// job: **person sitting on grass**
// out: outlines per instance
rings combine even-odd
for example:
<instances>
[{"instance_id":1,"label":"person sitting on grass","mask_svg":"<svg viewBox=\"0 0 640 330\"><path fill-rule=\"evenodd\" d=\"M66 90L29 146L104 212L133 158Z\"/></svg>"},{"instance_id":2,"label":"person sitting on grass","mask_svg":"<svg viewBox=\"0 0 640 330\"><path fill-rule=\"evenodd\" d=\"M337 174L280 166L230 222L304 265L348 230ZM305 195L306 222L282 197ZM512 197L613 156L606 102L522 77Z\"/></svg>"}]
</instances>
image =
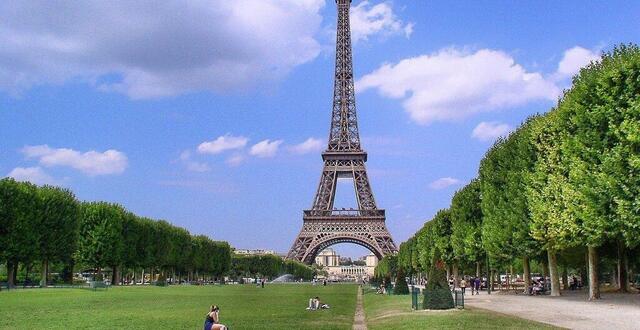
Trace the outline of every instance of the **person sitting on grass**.
<instances>
[{"instance_id":1,"label":"person sitting on grass","mask_svg":"<svg viewBox=\"0 0 640 330\"><path fill-rule=\"evenodd\" d=\"M309 299L309 304L307 308L307 310L330 309L329 308L331 307L329 305L321 303L322 302L318 299L320 298L316 296L317 297Z\"/></svg>"},{"instance_id":2,"label":"person sitting on grass","mask_svg":"<svg viewBox=\"0 0 640 330\"><path fill-rule=\"evenodd\" d=\"M317 304L318 302L316 298L310 298L309 301L308 307L305 309L310 310L316 310L317 308Z\"/></svg>"},{"instance_id":3,"label":"person sitting on grass","mask_svg":"<svg viewBox=\"0 0 640 330\"><path fill-rule=\"evenodd\" d=\"M207 313L204 325L204 330L227 330L226 326L219 323L219 307L215 305L210 306L210 311L211 312Z\"/></svg>"}]
</instances>

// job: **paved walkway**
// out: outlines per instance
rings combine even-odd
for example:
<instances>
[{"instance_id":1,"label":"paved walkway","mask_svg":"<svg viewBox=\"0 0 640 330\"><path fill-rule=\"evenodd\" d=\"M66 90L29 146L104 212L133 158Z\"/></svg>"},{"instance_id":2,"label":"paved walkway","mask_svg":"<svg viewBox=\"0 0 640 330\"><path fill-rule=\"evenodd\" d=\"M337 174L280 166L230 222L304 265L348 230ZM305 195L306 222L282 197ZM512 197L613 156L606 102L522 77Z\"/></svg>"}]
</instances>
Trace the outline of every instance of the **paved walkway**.
<instances>
[{"instance_id":1,"label":"paved walkway","mask_svg":"<svg viewBox=\"0 0 640 330\"><path fill-rule=\"evenodd\" d=\"M357 298L357 302L353 325L352 329L355 330L366 330L368 329L366 324L365 317L365 313L363 307L362 287L358 287Z\"/></svg>"},{"instance_id":2,"label":"paved walkway","mask_svg":"<svg viewBox=\"0 0 640 330\"><path fill-rule=\"evenodd\" d=\"M541 296L531 296L508 294L494 294L488 295L484 291L479 295L471 296L469 292L465 296L465 305L484 309L550 324L561 327L575 329L605 329L609 330L640 329L640 294L629 294L603 293L601 300L593 302L587 301L586 291L577 291L575 292L563 292L563 296L559 297Z\"/></svg>"}]
</instances>

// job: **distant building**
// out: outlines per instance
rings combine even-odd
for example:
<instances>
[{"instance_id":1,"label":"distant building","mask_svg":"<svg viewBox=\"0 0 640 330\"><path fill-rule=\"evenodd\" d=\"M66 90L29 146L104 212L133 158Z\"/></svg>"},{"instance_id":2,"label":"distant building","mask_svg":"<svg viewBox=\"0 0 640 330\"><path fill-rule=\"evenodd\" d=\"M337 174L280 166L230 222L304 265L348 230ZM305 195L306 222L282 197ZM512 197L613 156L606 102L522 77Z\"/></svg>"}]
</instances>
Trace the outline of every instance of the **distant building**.
<instances>
[{"instance_id":1,"label":"distant building","mask_svg":"<svg viewBox=\"0 0 640 330\"><path fill-rule=\"evenodd\" d=\"M371 253L363 258L365 258L365 263L367 267L371 267L375 268L377 266L378 262L378 258L372 253Z\"/></svg>"},{"instance_id":2,"label":"distant building","mask_svg":"<svg viewBox=\"0 0 640 330\"><path fill-rule=\"evenodd\" d=\"M275 251L274 250L256 249L236 249L235 248L234 253L238 255L277 255Z\"/></svg>"},{"instance_id":3,"label":"distant building","mask_svg":"<svg viewBox=\"0 0 640 330\"><path fill-rule=\"evenodd\" d=\"M320 266L328 267L339 266L340 256L333 250L334 249L328 248L324 250L315 258L315 263Z\"/></svg>"},{"instance_id":4,"label":"distant building","mask_svg":"<svg viewBox=\"0 0 640 330\"><path fill-rule=\"evenodd\" d=\"M329 279L336 280L356 280L367 279L373 277L375 268L378 263L377 257L371 253L369 255L359 258L359 260L364 261L364 265L355 265L350 262L345 266L344 262L348 258L341 258L334 250L329 248L322 251L316 258L316 264L320 266L327 272ZM350 257L347 261L351 261Z\"/></svg>"}]
</instances>

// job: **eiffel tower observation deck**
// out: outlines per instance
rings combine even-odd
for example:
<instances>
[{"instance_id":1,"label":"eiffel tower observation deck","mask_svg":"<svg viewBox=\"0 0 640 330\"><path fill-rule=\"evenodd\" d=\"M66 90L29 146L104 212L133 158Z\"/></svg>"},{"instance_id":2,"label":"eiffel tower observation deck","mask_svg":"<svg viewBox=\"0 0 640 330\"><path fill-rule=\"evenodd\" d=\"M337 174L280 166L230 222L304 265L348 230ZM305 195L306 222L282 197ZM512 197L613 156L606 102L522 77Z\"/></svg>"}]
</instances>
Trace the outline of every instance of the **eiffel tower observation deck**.
<instances>
[{"instance_id":1,"label":"eiffel tower observation deck","mask_svg":"<svg viewBox=\"0 0 640 330\"><path fill-rule=\"evenodd\" d=\"M398 252L385 223L385 210L377 207L366 170L367 153L362 149L357 122L349 15L351 0L336 0L338 15L336 43L335 75L330 130L327 148L322 154L324 165L316 194L311 209L303 210L303 227L286 257L311 264L318 253L329 246L340 243L353 243L363 246L373 252L378 258ZM334 209L334 202L338 178L349 178L353 180L358 209Z\"/></svg>"}]
</instances>

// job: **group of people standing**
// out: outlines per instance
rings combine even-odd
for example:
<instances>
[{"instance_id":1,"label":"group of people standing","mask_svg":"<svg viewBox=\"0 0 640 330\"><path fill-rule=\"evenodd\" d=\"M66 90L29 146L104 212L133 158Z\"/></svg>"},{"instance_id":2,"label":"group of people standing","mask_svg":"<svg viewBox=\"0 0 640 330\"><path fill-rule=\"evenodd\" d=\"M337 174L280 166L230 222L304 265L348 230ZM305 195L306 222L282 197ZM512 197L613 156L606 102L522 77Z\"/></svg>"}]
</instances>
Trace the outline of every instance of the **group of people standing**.
<instances>
[{"instance_id":1,"label":"group of people standing","mask_svg":"<svg viewBox=\"0 0 640 330\"><path fill-rule=\"evenodd\" d=\"M471 289L472 295L481 293L480 292L480 291L482 283L482 279L479 277L470 277L468 281L463 277L459 282L459 286L461 290L463 295L465 294L467 285L468 286L472 288Z\"/></svg>"}]
</instances>

